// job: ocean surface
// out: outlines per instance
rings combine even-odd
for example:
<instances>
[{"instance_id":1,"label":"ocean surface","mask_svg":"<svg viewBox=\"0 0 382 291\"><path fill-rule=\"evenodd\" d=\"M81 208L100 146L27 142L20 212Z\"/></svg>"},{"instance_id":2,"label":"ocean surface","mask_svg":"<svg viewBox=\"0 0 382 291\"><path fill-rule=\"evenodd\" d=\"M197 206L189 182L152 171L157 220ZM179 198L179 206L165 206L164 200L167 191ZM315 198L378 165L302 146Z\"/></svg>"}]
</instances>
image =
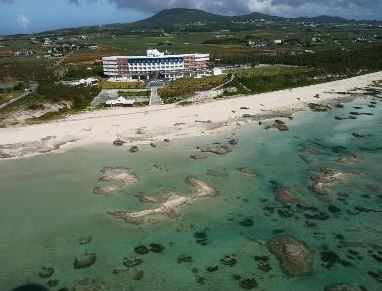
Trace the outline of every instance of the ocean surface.
<instances>
[{"instance_id":1,"label":"ocean surface","mask_svg":"<svg viewBox=\"0 0 382 291\"><path fill-rule=\"evenodd\" d=\"M51 290L243 290L322 290L329 285L348 284L366 290L382 290L382 100L371 96L345 104L344 108L334 108L326 112L300 112L287 122L289 130L266 129L256 123L249 123L237 130L218 135L182 139L159 144L156 148L141 145L138 153L130 153L127 147L100 145L23 159L0 162L0 290L11 290L20 286L37 284ZM134 211L153 208L156 204L140 202L136 195L165 195L170 192L190 194L193 189L183 181L192 174L220 191L218 196L199 199L180 207L170 216L153 216L131 223L111 217L107 211L122 209ZM312 272L303 276L290 276L283 272L277 259L268 249L267 241L281 235L289 235L304 243L311 250L314 259ZM100 171L108 167L129 167L136 175L140 182L126 188L120 193L108 196L93 194L93 188L99 184ZM324 195L312 191L310 176L318 175L321 168L329 168L345 174L343 179L329 184ZM208 153L206 159L194 160L189 157L200 152L196 147L218 143L226 145L231 138L238 139L238 144L230 145L234 151L225 155ZM300 200L298 203L283 203L275 200L275 188L290 187ZM87 268L74 268L74 260L86 254L95 254L96 262ZM150 248L150 244L155 244L156 250L141 254L136 250L138 246ZM54 273L48 278L40 277L42 268L54 268ZM250 166L256 175L245 175L237 169ZM126 267L123 263L125 258L137 262L136 266ZM154 164L161 166L168 171L155 169ZM345 159L350 156L357 157L357 161ZM356 119L337 120L349 116ZM41 290L29 288L21 290Z\"/></svg>"}]
</instances>

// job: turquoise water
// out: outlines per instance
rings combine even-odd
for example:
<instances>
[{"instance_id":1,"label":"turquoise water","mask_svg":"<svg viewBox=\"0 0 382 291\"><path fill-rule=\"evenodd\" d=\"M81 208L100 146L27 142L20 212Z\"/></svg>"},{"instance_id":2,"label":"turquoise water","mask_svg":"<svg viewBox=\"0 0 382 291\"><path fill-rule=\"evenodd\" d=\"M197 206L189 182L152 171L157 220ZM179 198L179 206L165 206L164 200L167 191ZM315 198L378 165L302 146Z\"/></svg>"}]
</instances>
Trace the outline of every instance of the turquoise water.
<instances>
[{"instance_id":1,"label":"turquoise water","mask_svg":"<svg viewBox=\"0 0 382 291\"><path fill-rule=\"evenodd\" d=\"M341 283L362 286L367 290L382 290L382 276L378 277L378 272L382 272L382 103L376 98L375 108L369 106L373 97L348 103L344 107L321 113L300 112L288 123L290 131L265 130L257 124L248 124L236 131L214 136L184 139L161 144L156 148L141 145L139 153L129 153L127 147L118 148L106 145L77 149L61 154L51 154L25 159L0 162L0 290L10 290L24 284L39 284L53 290L64 288L80 290L243 290L243 279L255 279L258 285L254 290L324 290L325 286ZM177 209L175 216L146 217L140 224L131 224L111 217L106 211L119 209L140 210L155 206L136 199L135 194L159 195L170 192L191 193L192 189L183 180L192 174L221 191L219 196L200 199ZM314 252L314 272L308 276L292 277L283 273L276 258L268 250L266 244L268 240L281 234L291 235L303 242ZM137 176L140 182L113 196L100 196L92 193L103 167L130 167ZM308 175L314 175L323 167L352 174L329 188L327 195L321 196L310 190ZM204 160L192 160L189 156L199 152L195 147L219 142L225 145L233 136L239 140L232 153L222 156L211 154ZM299 207L294 204L286 205L276 201L273 192L275 185L292 187L302 201ZM96 263L85 269L74 269L73 264L75 258L86 253L97 254ZM137 254L133 251L136 246L160 243L164 248L162 253ZM342 163L337 160L350 152L362 156L361 163ZM125 257L143 259L142 264L128 269L122 264ZM42 267L52 267L56 272L48 279L39 278L38 273ZM357 119L335 120L335 116L347 116L354 111L374 113L371 115L356 115ZM331 251L338 256L329 267L323 260L322 253ZM251 167L257 172L256 177L244 175L238 171L239 167ZM238 262L231 267L220 262L227 255L233 255ZM168 173L153 169L153 163L169 167ZM93 239L88 244L80 245L78 239L91 235ZM266 268L261 267L255 256L266 256ZM209 169L218 170L222 176L216 177L205 174ZM197 243L196 232L205 234L204 244ZM181 255L192 257L190 262L177 262ZM218 266L217 271L210 272L205 268ZM242 226L244 220L253 221L252 225ZM353 137L354 132L364 134L363 138ZM306 207L317 207L313 211Z\"/></svg>"}]
</instances>

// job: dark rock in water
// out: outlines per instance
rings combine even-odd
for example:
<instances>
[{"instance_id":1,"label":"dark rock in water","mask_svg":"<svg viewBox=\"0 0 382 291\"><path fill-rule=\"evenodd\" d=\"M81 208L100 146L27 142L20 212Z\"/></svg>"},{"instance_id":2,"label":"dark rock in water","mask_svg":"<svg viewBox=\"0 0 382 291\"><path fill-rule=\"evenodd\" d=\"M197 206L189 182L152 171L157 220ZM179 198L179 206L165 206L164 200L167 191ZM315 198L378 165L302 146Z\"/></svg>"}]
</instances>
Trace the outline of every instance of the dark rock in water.
<instances>
[{"instance_id":1,"label":"dark rock in water","mask_svg":"<svg viewBox=\"0 0 382 291\"><path fill-rule=\"evenodd\" d=\"M134 267L139 265L143 263L143 260L142 259L138 259L136 258L130 259L126 257L125 257L123 261L123 265L127 267L128 268Z\"/></svg>"},{"instance_id":2,"label":"dark rock in water","mask_svg":"<svg viewBox=\"0 0 382 291\"><path fill-rule=\"evenodd\" d=\"M221 176L221 173L217 170L210 169L206 171L206 175L213 176L213 177L217 177Z\"/></svg>"},{"instance_id":3,"label":"dark rock in water","mask_svg":"<svg viewBox=\"0 0 382 291\"><path fill-rule=\"evenodd\" d=\"M301 202L301 199L294 193L292 188L288 186L283 186L275 189L274 192L276 200L282 203L287 203L285 204L293 203L297 203Z\"/></svg>"},{"instance_id":4,"label":"dark rock in water","mask_svg":"<svg viewBox=\"0 0 382 291\"><path fill-rule=\"evenodd\" d=\"M334 119L339 120L345 120L349 118L336 116L335 115Z\"/></svg>"},{"instance_id":5,"label":"dark rock in water","mask_svg":"<svg viewBox=\"0 0 382 291\"><path fill-rule=\"evenodd\" d=\"M241 279L241 276L237 274L233 274L232 277L233 280L237 281Z\"/></svg>"},{"instance_id":6,"label":"dark rock in water","mask_svg":"<svg viewBox=\"0 0 382 291\"><path fill-rule=\"evenodd\" d=\"M135 153L139 151L139 148L136 146L132 146L129 150L130 152Z\"/></svg>"},{"instance_id":7,"label":"dark rock in water","mask_svg":"<svg viewBox=\"0 0 382 291\"><path fill-rule=\"evenodd\" d=\"M204 231L198 231L194 233L194 237L196 238L196 242L201 245L204 246L208 244L208 242L207 233Z\"/></svg>"},{"instance_id":8,"label":"dark rock in water","mask_svg":"<svg viewBox=\"0 0 382 291\"><path fill-rule=\"evenodd\" d=\"M363 108L358 106L354 106L353 108L359 110L363 109Z\"/></svg>"},{"instance_id":9,"label":"dark rock in water","mask_svg":"<svg viewBox=\"0 0 382 291\"><path fill-rule=\"evenodd\" d=\"M343 156L339 159L339 162L344 163L360 163L363 159L364 158L360 155L352 153L350 153Z\"/></svg>"},{"instance_id":10,"label":"dark rock in water","mask_svg":"<svg viewBox=\"0 0 382 291\"><path fill-rule=\"evenodd\" d=\"M207 155L203 154L192 154L194 155L190 155L190 158L194 160L199 160L206 159L207 157Z\"/></svg>"},{"instance_id":11,"label":"dark rock in water","mask_svg":"<svg viewBox=\"0 0 382 291\"><path fill-rule=\"evenodd\" d=\"M342 284L338 284L340 285L336 285L325 287L324 291L365 291L361 289L361 288L353 286Z\"/></svg>"},{"instance_id":12,"label":"dark rock in water","mask_svg":"<svg viewBox=\"0 0 382 291\"><path fill-rule=\"evenodd\" d=\"M238 144L238 139L231 139L229 142L230 145L234 145Z\"/></svg>"},{"instance_id":13,"label":"dark rock in water","mask_svg":"<svg viewBox=\"0 0 382 291\"><path fill-rule=\"evenodd\" d=\"M264 272L268 272L272 269L269 263L269 259L271 259L267 256L255 256L254 258L258 263L258 269L259 269Z\"/></svg>"},{"instance_id":14,"label":"dark rock in water","mask_svg":"<svg viewBox=\"0 0 382 291\"><path fill-rule=\"evenodd\" d=\"M328 206L328 211L334 214L340 213L341 211L341 209L337 207L336 206L331 204L331 205Z\"/></svg>"},{"instance_id":15,"label":"dark rock in water","mask_svg":"<svg viewBox=\"0 0 382 291\"><path fill-rule=\"evenodd\" d=\"M365 137L365 135L360 133L355 132L351 134L353 135L353 136L357 138L361 138Z\"/></svg>"},{"instance_id":16,"label":"dark rock in water","mask_svg":"<svg viewBox=\"0 0 382 291\"><path fill-rule=\"evenodd\" d=\"M245 107L240 107L241 110L249 110L251 108Z\"/></svg>"},{"instance_id":17,"label":"dark rock in water","mask_svg":"<svg viewBox=\"0 0 382 291\"><path fill-rule=\"evenodd\" d=\"M344 108L344 105L340 103L338 103L334 105L336 108Z\"/></svg>"},{"instance_id":18,"label":"dark rock in water","mask_svg":"<svg viewBox=\"0 0 382 291\"><path fill-rule=\"evenodd\" d=\"M195 275L195 279L198 284L203 285L204 285L204 279L205 281L204 277L203 277L199 275Z\"/></svg>"},{"instance_id":19,"label":"dark rock in water","mask_svg":"<svg viewBox=\"0 0 382 291\"><path fill-rule=\"evenodd\" d=\"M137 271L133 274L132 279L135 280L140 280L144 277L144 273L141 269L140 271Z\"/></svg>"},{"instance_id":20,"label":"dark rock in water","mask_svg":"<svg viewBox=\"0 0 382 291\"><path fill-rule=\"evenodd\" d=\"M280 120L275 120L273 126L275 128L279 130L280 131L285 131L289 130L289 129L285 122Z\"/></svg>"},{"instance_id":21,"label":"dark rock in water","mask_svg":"<svg viewBox=\"0 0 382 291\"><path fill-rule=\"evenodd\" d=\"M193 261L192 257L190 256L184 255L180 255L179 257L178 255L177 262L177 263L181 264L182 263L192 263Z\"/></svg>"},{"instance_id":22,"label":"dark rock in water","mask_svg":"<svg viewBox=\"0 0 382 291\"><path fill-rule=\"evenodd\" d=\"M156 144L152 142L151 144L150 142L150 145L151 147L156 148L158 146Z\"/></svg>"},{"instance_id":23,"label":"dark rock in water","mask_svg":"<svg viewBox=\"0 0 382 291\"><path fill-rule=\"evenodd\" d=\"M328 269L331 269L334 265L338 263L346 267L350 266L351 265L350 263L346 261L341 259L336 253L327 249L325 250L320 252L321 259L323 263L322 266Z\"/></svg>"},{"instance_id":24,"label":"dark rock in water","mask_svg":"<svg viewBox=\"0 0 382 291\"><path fill-rule=\"evenodd\" d=\"M164 139L164 142L169 143L171 141L168 139Z\"/></svg>"},{"instance_id":25,"label":"dark rock in water","mask_svg":"<svg viewBox=\"0 0 382 291\"><path fill-rule=\"evenodd\" d=\"M243 168L238 168L238 170L242 173L246 175L255 176L256 176L256 172L253 168L247 167L241 167Z\"/></svg>"},{"instance_id":26,"label":"dark rock in water","mask_svg":"<svg viewBox=\"0 0 382 291\"><path fill-rule=\"evenodd\" d=\"M308 107L309 107L311 111L316 112L324 112L329 110L330 108L330 106L320 104L312 103L308 103Z\"/></svg>"},{"instance_id":27,"label":"dark rock in water","mask_svg":"<svg viewBox=\"0 0 382 291\"><path fill-rule=\"evenodd\" d=\"M284 235L282 236L276 237L268 241L267 246L271 253L275 255L284 273L291 276L301 276L311 274L313 271L313 254L306 245L302 242L291 236Z\"/></svg>"},{"instance_id":28,"label":"dark rock in water","mask_svg":"<svg viewBox=\"0 0 382 291\"><path fill-rule=\"evenodd\" d=\"M358 118L355 116L350 116L347 118L355 120L356 119Z\"/></svg>"},{"instance_id":29,"label":"dark rock in water","mask_svg":"<svg viewBox=\"0 0 382 291\"><path fill-rule=\"evenodd\" d=\"M54 268L46 267L42 267L40 271L38 272L38 276L45 279L46 278L47 278L51 277L54 273L55 272Z\"/></svg>"},{"instance_id":30,"label":"dark rock in water","mask_svg":"<svg viewBox=\"0 0 382 291\"><path fill-rule=\"evenodd\" d=\"M93 238L90 234L89 236L83 237L82 237L78 240L80 245L85 245L91 242Z\"/></svg>"},{"instance_id":31,"label":"dark rock in water","mask_svg":"<svg viewBox=\"0 0 382 291\"><path fill-rule=\"evenodd\" d=\"M373 271L369 271L368 274L370 276L376 280L377 282L382 284L382 271L378 271L374 272Z\"/></svg>"},{"instance_id":32,"label":"dark rock in water","mask_svg":"<svg viewBox=\"0 0 382 291\"><path fill-rule=\"evenodd\" d=\"M350 112L350 115L356 115L357 116L361 114L358 112Z\"/></svg>"},{"instance_id":33,"label":"dark rock in water","mask_svg":"<svg viewBox=\"0 0 382 291\"><path fill-rule=\"evenodd\" d=\"M209 273L217 271L219 268L219 266L208 266L207 268L206 266L206 271L211 272Z\"/></svg>"},{"instance_id":34,"label":"dark rock in water","mask_svg":"<svg viewBox=\"0 0 382 291\"><path fill-rule=\"evenodd\" d=\"M247 279L241 279L239 282L239 286L243 289L251 290L252 289L257 287L258 285L258 284L255 278L249 278Z\"/></svg>"},{"instance_id":35,"label":"dark rock in water","mask_svg":"<svg viewBox=\"0 0 382 291\"><path fill-rule=\"evenodd\" d=\"M162 253L165 248L163 245L157 243L154 243L150 244L150 251L156 253Z\"/></svg>"},{"instance_id":36,"label":"dark rock in water","mask_svg":"<svg viewBox=\"0 0 382 291\"><path fill-rule=\"evenodd\" d=\"M151 251L144 245L139 245L141 246L138 246L134 248L134 252L141 255L146 254L147 254Z\"/></svg>"},{"instance_id":37,"label":"dark rock in water","mask_svg":"<svg viewBox=\"0 0 382 291\"><path fill-rule=\"evenodd\" d=\"M231 267L235 265L236 265L237 261L237 259L232 255L228 255L226 256L222 259L219 261L224 265L226 265Z\"/></svg>"},{"instance_id":38,"label":"dark rock in water","mask_svg":"<svg viewBox=\"0 0 382 291\"><path fill-rule=\"evenodd\" d=\"M125 144L126 142L120 139L117 139L113 141L113 145L117 146L121 146Z\"/></svg>"},{"instance_id":39,"label":"dark rock in water","mask_svg":"<svg viewBox=\"0 0 382 291\"><path fill-rule=\"evenodd\" d=\"M246 227L250 227L254 225L252 224L254 224L252 219L246 219L241 221L240 220L239 224Z\"/></svg>"},{"instance_id":40,"label":"dark rock in water","mask_svg":"<svg viewBox=\"0 0 382 291\"><path fill-rule=\"evenodd\" d=\"M94 254L85 254L79 258L75 258L74 264L74 268L76 269L87 268L93 265L96 261L96 255Z\"/></svg>"},{"instance_id":41,"label":"dark rock in water","mask_svg":"<svg viewBox=\"0 0 382 291\"><path fill-rule=\"evenodd\" d=\"M158 164L153 164L153 168L164 173L164 172L168 172L170 170L166 167Z\"/></svg>"},{"instance_id":42,"label":"dark rock in water","mask_svg":"<svg viewBox=\"0 0 382 291\"><path fill-rule=\"evenodd\" d=\"M200 151L203 152L208 152L217 154L222 155L228 154L228 153L232 152L232 148L231 148L227 146L221 145L217 145L219 146L209 147L204 147L200 148Z\"/></svg>"},{"instance_id":43,"label":"dark rock in water","mask_svg":"<svg viewBox=\"0 0 382 291\"><path fill-rule=\"evenodd\" d=\"M48 288L49 287L51 288L57 286L59 284L59 280L57 279L53 279L55 280L51 280L47 281Z\"/></svg>"}]
</instances>

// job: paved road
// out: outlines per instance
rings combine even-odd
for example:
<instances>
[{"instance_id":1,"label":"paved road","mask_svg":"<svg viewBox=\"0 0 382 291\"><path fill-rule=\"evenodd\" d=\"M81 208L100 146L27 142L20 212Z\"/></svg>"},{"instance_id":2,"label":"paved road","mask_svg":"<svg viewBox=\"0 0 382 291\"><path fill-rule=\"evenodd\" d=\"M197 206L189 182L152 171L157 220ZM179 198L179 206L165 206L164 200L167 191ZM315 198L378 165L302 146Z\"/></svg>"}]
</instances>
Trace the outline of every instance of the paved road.
<instances>
[{"instance_id":1,"label":"paved road","mask_svg":"<svg viewBox=\"0 0 382 291\"><path fill-rule=\"evenodd\" d=\"M36 90L38 86L37 84L32 84L28 89L28 91L23 93L24 94L19 95L19 96L12 99L7 102L0 105L0 110L13 103L27 96L36 91Z\"/></svg>"},{"instance_id":2,"label":"paved road","mask_svg":"<svg viewBox=\"0 0 382 291\"><path fill-rule=\"evenodd\" d=\"M152 87L151 90L150 100L149 104L150 106L153 105L163 105L163 101L162 100L158 94L158 91L156 87Z\"/></svg>"}]
</instances>

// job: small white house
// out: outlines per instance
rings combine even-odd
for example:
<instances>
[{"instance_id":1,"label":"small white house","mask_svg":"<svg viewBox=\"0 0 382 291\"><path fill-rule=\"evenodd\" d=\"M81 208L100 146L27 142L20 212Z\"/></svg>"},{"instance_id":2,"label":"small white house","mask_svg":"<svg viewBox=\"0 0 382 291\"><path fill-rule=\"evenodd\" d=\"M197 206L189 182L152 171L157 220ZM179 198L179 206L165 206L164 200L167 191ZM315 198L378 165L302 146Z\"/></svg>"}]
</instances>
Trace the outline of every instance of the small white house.
<instances>
[{"instance_id":1,"label":"small white house","mask_svg":"<svg viewBox=\"0 0 382 291\"><path fill-rule=\"evenodd\" d=\"M212 72L214 76L221 75L223 74L223 70L221 68L215 67Z\"/></svg>"},{"instance_id":2,"label":"small white house","mask_svg":"<svg viewBox=\"0 0 382 291\"><path fill-rule=\"evenodd\" d=\"M134 106L135 102L135 100L129 100L123 97L119 97L118 99L108 100L106 102L106 106L114 107L115 106L123 106L125 107L130 106L130 107Z\"/></svg>"}]
</instances>

